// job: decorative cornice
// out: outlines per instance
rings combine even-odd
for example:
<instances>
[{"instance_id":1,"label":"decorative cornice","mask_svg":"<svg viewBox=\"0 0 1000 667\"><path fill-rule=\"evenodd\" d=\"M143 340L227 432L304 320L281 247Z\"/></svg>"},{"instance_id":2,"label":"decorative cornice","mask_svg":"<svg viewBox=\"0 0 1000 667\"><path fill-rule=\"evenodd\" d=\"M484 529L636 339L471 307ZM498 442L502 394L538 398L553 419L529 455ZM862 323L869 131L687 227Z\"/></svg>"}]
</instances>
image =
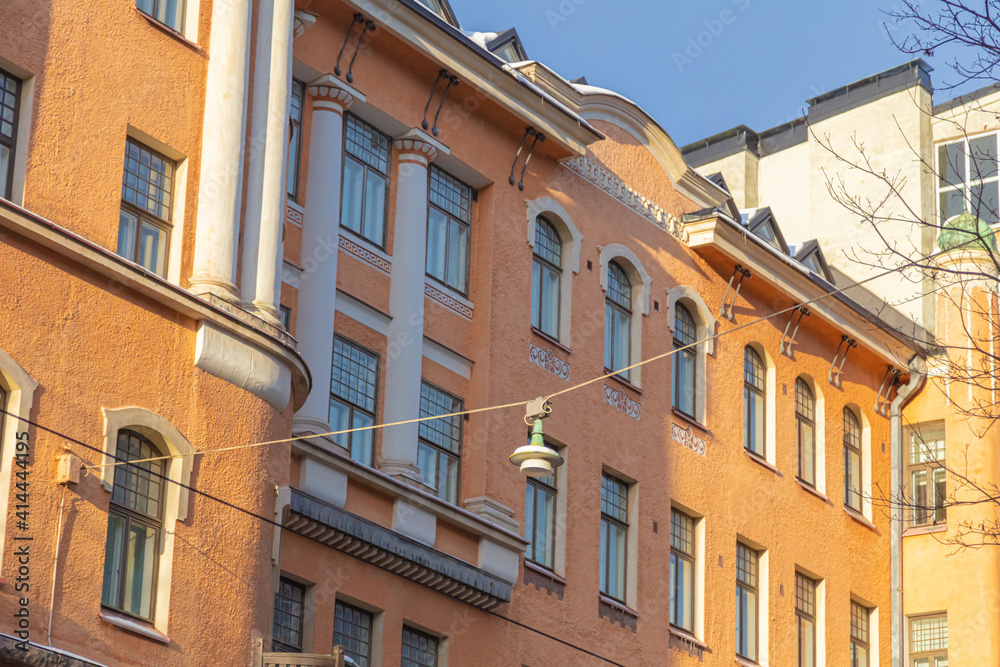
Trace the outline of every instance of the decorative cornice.
<instances>
[{"instance_id":1,"label":"decorative cornice","mask_svg":"<svg viewBox=\"0 0 1000 667\"><path fill-rule=\"evenodd\" d=\"M313 99L313 109L332 111L336 113L342 113L349 108L356 101L365 102L365 96L339 80L334 75L327 73L308 84L308 90Z\"/></svg>"},{"instance_id":2,"label":"decorative cornice","mask_svg":"<svg viewBox=\"0 0 1000 667\"><path fill-rule=\"evenodd\" d=\"M339 245L340 249L358 258L385 273L390 275L391 269L391 262L387 259L344 236L339 236Z\"/></svg>"},{"instance_id":3,"label":"decorative cornice","mask_svg":"<svg viewBox=\"0 0 1000 667\"><path fill-rule=\"evenodd\" d=\"M635 212L685 243L687 239L684 228L679 219L645 196L634 190L615 174L585 157L579 157L562 161L564 166L593 184Z\"/></svg>"}]
</instances>

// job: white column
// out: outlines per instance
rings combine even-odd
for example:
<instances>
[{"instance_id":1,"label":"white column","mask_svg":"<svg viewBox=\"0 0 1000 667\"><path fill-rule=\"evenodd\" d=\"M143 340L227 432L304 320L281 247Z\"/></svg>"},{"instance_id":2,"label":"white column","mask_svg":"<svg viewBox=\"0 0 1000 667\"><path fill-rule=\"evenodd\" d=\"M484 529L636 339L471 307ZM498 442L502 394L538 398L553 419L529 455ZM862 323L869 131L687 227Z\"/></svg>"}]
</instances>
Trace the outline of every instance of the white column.
<instances>
[{"instance_id":1,"label":"white column","mask_svg":"<svg viewBox=\"0 0 1000 667\"><path fill-rule=\"evenodd\" d=\"M289 99L291 72L290 46L292 38L292 0L262 0L260 7L254 81L253 108L246 215L245 219L241 282L243 301L261 316L276 324L279 320L281 237L286 194L285 167L287 158Z\"/></svg>"},{"instance_id":2,"label":"white column","mask_svg":"<svg viewBox=\"0 0 1000 667\"><path fill-rule=\"evenodd\" d=\"M238 301L235 278L238 203L242 178L242 151L247 70L250 0L229 0L213 3L202 142L195 253L190 288L194 293L210 293L228 300Z\"/></svg>"},{"instance_id":3,"label":"white column","mask_svg":"<svg viewBox=\"0 0 1000 667\"><path fill-rule=\"evenodd\" d=\"M437 149L429 143L416 139L397 139L395 144L399 157L399 165L391 276L389 309L392 319L388 327L384 421L388 423L419 417L420 392L422 372L425 266L428 202L428 165L437 156ZM417 460L418 423L384 429L382 437L382 453L380 467L386 474L407 476L421 480Z\"/></svg>"},{"instance_id":4,"label":"white column","mask_svg":"<svg viewBox=\"0 0 1000 667\"><path fill-rule=\"evenodd\" d=\"M343 137L343 113L354 101L352 94L335 86L336 79L325 74L308 88L313 101L308 176L302 238L301 262L303 270L298 296L298 333L299 350L312 375L312 389L305 403L294 417L294 433L329 433L329 406L333 349L342 169Z\"/></svg>"}]
</instances>

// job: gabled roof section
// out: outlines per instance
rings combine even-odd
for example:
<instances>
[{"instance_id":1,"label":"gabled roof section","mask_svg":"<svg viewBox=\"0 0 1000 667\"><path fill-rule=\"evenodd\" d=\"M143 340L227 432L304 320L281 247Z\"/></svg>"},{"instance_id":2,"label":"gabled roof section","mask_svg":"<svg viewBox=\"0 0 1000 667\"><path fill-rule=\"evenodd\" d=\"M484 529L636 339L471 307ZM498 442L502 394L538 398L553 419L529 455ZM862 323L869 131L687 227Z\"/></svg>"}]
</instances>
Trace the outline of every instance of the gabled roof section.
<instances>
[{"instance_id":1,"label":"gabled roof section","mask_svg":"<svg viewBox=\"0 0 1000 667\"><path fill-rule=\"evenodd\" d=\"M817 275L823 278L832 284L836 284L833 275L817 240L814 239L807 242L795 253L794 258L800 263Z\"/></svg>"},{"instance_id":2,"label":"gabled roof section","mask_svg":"<svg viewBox=\"0 0 1000 667\"><path fill-rule=\"evenodd\" d=\"M743 224L749 231L762 239L767 243L784 254L790 255L789 247L778 225L770 207L765 207L758 209L752 209L741 212L741 220Z\"/></svg>"},{"instance_id":3,"label":"gabled roof section","mask_svg":"<svg viewBox=\"0 0 1000 667\"><path fill-rule=\"evenodd\" d=\"M509 63L518 63L528 60L528 56L514 27L496 34L494 38L486 42L485 47L492 53Z\"/></svg>"}]
</instances>

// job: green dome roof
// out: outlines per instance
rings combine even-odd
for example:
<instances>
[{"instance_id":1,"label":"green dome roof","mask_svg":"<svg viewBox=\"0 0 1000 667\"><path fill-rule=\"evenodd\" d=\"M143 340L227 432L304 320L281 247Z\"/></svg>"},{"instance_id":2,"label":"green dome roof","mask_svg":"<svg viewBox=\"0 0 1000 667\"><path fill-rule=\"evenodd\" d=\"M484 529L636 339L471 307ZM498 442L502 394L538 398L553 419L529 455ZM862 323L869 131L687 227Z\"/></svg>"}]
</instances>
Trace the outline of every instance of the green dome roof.
<instances>
[{"instance_id":1,"label":"green dome roof","mask_svg":"<svg viewBox=\"0 0 1000 667\"><path fill-rule=\"evenodd\" d=\"M964 212L947 223L939 236L938 245L943 252L955 249L984 250L991 252L997 252L997 243L994 233L989 224L976 217L968 212Z\"/></svg>"}]
</instances>

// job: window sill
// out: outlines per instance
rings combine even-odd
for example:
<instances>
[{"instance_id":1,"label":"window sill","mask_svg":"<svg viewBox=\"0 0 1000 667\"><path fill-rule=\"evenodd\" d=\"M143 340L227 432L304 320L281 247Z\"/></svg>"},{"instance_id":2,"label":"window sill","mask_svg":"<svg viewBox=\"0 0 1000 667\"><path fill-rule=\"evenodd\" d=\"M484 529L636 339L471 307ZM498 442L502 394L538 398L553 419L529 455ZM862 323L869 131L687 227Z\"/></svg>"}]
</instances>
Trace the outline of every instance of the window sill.
<instances>
[{"instance_id":1,"label":"window sill","mask_svg":"<svg viewBox=\"0 0 1000 667\"><path fill-rule=\"evenodd\" d=\"M763 457L744 448L744 452L750 460L770 471L779 477L783 477L782 472L769 462Z\"/></svg>"},{"instance_id":2,"label":"window sill","mask_svg":"<svg viewBox=\"0 0 1000 667\"><path fill-rule=\"evenodd\" d=\"M566 583L565 579L544 567L531 562L526 559L524 561L524 575L523 579L525 584L534 586L538 590L544 591L550 596L555 595L558 599L563 600L565 591Z\"/></svg>"},{"instance_id":3,"label":"window sill","mask_svg":"<svg viewBox=\"0 0 1000 667\"><path fill-rule=\"evenodd\" d=\"M705 652L711 653L710 647L706 644L698 639L692 634L675 626L671 625L669 627L669 634L673 637L677 638L688 644L694 645L698 649Z\"/></svg>"},{"instance_id":4,"label":"window sill","mask_svg":"<svg viewBox=\"0 0 1000 667\"><path fill-rule=\"evenodd\" d=\"M707 436L711 434L708 428L702 423L695 418L681 411L676 408L672 407L671 410L674 416L692 426L702 431Z\"/></svg>"},{"instance_id":5,"label":"window sill","mask_svg":"<svg viewBox=\"0 0 1000 667\"><path fill-rule=\"evenodd\" d=\"M914 526L906 529L902 534L903 537L906 537L947 531L947 526L946 522L941 524L935 524L919 526Z\"/></svg>"},{"instance_id":6,"label":"window sill","mask_svg":"<svg viewBox=\"0 0 1000 667\"><path fill-rule=\"evenodd\" d=\"M616 374L607 378L615 381L624 387L640 395L643 393L641 389L627 380ZM605 374L608 375L614 373L614 371L605 367Z\"/></svg>"},{"instance_id":7,"label":"window sill","mask_svg":"<svg viewBox=\"0 0 1000 667\"><path fill-rule=\"evenodd\" d=\"M114 626L164 644L171 644L170 638L152 626L148 624L123 614L115 612L105 608L102 608L99 613L100 618L104 621Z\"/></svg>"},{"instance_id":8,"label":"window sill","mask_svg":"<svg viewBox=\"0 0 1000 667\"><path fill-rule=\"evenodd\" d=\"M572 354L572 350L557 339L533 326L531 328L533 333L568 354Z\"/></svg>"},{"instance_id":9,"label":"window sill","mask_svg":"<svg viewBox=\"0 0 1000 667\"><path fill-rule=\"evenodd\" d=\"M630 630L635 634L637 627L638 613L622 603L603 594L599 594L599 598L598 611L600 616L618 624L624 628Z\"/></svg>"},{"instance_id":10,"label":"window sill","mask_svg":"<svg viewBox=\"0 0 1000 667\"><path fill-rule=\"evenodd\" d=\"M820 499L829 505L833 505L832 501L823 493L811 485L797 477L796 476L796 481L800 486L804 490Z\"/></svg>"},{"instance_id":11,"label":"window sill","mask_svg":"<svg viewBox=\"0 0 1000 667\"><path fill-rule=\"evenodd\" d=\"M735 657L735 664L744 667L759 667L760 663L744 657L737 655Z\"/></svg>"},{"instance_id":12,"label":"window sill","mask_svg":"<svg viewBox=\"0 0 1000 667\"><path fill-rule=\"evenodd\" d=\"M178 41L183 45L190 49L202 57L207 59L208 55L201 46L187 39L183 34L142 11L135 7L135 11L153 27Z\"/></svg>"},{"instance_id":13,"label":"window sill","mask_svg":"<svg viewBox=\"0 0 1000 667\"><path fill-rule=\"evenodd\" d=\"M551 579L557 583L564 585L567 583L566 579L546 567L525 559L524 564L525 568L530 569Z\"/></svg>"},{"instance_id":14,"label":"window sill","mask_svg":"<svg viewBox=\"0 0 1000 667\"><path fill-rule=\"evenodd\" d=\"M845 505L844 508L846 514L854 520L866 527L877 533L879 532L871 521L861 513L850 507Z\"/></svg>"}]
</instances>

